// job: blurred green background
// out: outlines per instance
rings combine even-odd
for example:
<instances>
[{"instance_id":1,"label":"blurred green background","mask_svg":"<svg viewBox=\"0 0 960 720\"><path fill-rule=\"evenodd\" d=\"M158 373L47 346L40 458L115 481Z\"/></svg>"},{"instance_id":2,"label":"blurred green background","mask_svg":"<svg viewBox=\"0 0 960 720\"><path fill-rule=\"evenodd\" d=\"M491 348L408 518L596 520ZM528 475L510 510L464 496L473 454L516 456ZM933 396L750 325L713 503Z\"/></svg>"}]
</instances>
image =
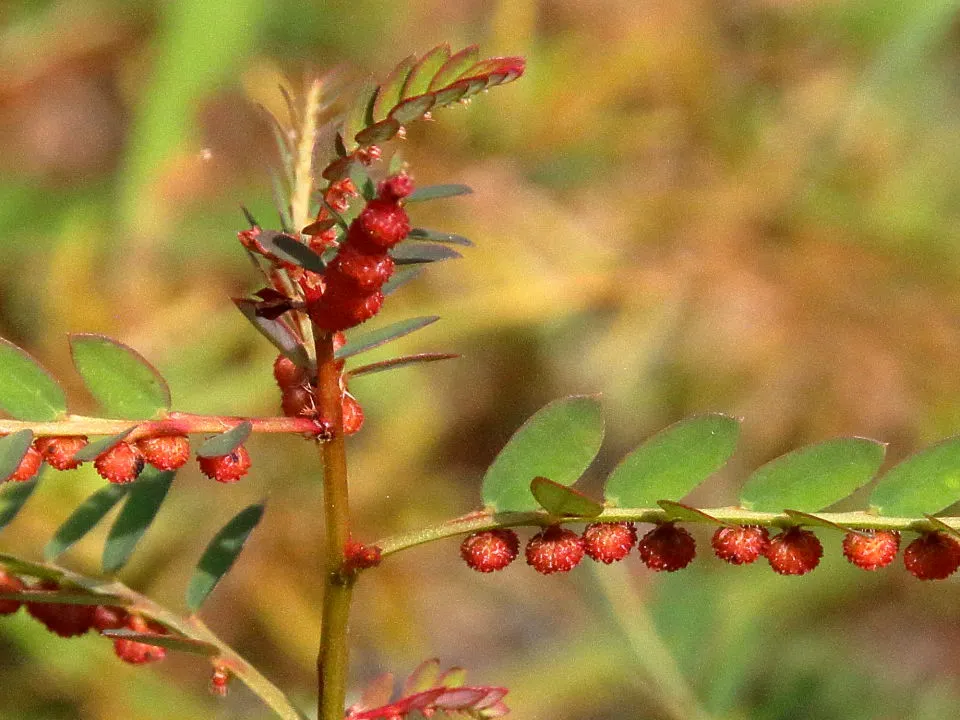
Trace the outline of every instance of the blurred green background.
<instances>
[{"instance_id":1,"label":"blurred green background","mask_svg":"<svg viewBox=\"0 0 960 720\"><path fill-rule=\"evenodd\" d=\"M261 218L272 218L268 169L276 164L269 129L253 103L278 108L281 77L298 89L307 70L341 67L382 77L398 59L445 41L529 58L525 78L411 128L403 149L419 182L467 182L476 195L414 208L415 223L470 236L479 246L392 297L378 323L440 311L445 321L399 344L401 349L462 352L459 362L356 379L351 388L365 406L368 424L350 446L356 528L365 541L476 508L482 471L521 420L563 394L603 392L608 424L607 446L584 484L591 490L627 450L665 424L704 409L744 416L743 445L729 468L696 492L691 502L728 505L751 468L798 445L846 432L886 440L891 463L960 426L960 181L959 2L788 0L532 0L309 3L259 0L4 0L0 11L0 335L25 347L65 381L79 411L91 411L70 369L65 332L104 331L137 348L166 374L181 411L274 415L280 399L268 372L274 354L226 299L253 288L254 276L235 239L243 201ZM803 579L775 577L766 566L728 568L704 551L691 569L664 578L632 562L616 568L579 567L568 576L542 578L520 563L491 578L465 569L453 541L400 554L360 583L353 618L353 687L388 669L402 676L427 656L467 667L474 683L509 685L514 718L944 719L960 709L960 593L956 582L919 583L897 566L873 576L854 569L840 557L838 537L826 536L822 567ZM270 494L267 520L203 613L211 626L307 708L312 704L319 603L319 486L313 449L295 438L251 440L255 469L237 486L215 487L191 468L181 473L163 514L121 579L178 609L192 565L215 530L244 505ZM224 702L207 696L208 668L193 657L174 656L156 668L126 667L98 637L61 641L21 614L0 623L0 719L268 718L270 713L238 683ZM54 529L102 480L84 470L49 476L28 508L0 537L1 548L36 557ZM96 573L103 531L71 550L69 566Z\"/></svg>"}]
</instances>

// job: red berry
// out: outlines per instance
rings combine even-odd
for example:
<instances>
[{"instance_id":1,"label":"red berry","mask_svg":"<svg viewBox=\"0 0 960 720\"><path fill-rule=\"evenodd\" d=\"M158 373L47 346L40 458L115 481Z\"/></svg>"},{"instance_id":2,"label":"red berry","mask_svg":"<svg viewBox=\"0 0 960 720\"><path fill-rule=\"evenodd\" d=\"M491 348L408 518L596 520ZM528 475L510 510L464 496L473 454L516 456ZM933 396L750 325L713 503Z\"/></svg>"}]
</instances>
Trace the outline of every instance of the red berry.
<instances>
[{"instance_id":1,"label":"red berry","mask_svg":"<svg viewBox=\"0 0 960 720\"><path fill-rule=\"evenodd\" d=\"M227 695L229 683L232 675L227 667L220 665L214 665L209 687L212 694L222 697Z\"/></svg>"},{"instance_id":2,"label":"red berry","mask_svg":"<svg viewBox=\"0 0 960 720\"><path fill-rule=\"evenodd\" d=\"M585 554L583 540L574 532L554 524L534 536L528 542L525 550L526 562L538 572L545 575L557 572L567 572L573 569L582 559Z\"/></svg>"},{"instance_id":3,"label":"red berry","mask_svg":"<svg viewBox=\"0 0 960 720\"><path fill-rule=\"evenodd\" d=\"M479 572L488 573L504 569L516 559L519 551L519 539L514 531L507 529L495 529L475 533L466 537L462 542L460 548L460 555L469 567Z\"/></svg>"},{"instance_id":4,"label":"red berry","mask_svg":"<svg viewBox=\"0 0 960 720\"><path fill-rule=\"evenodd\" d=\"M273 365L273 374L276 381L281 390L285 390L292 387L299 386L307 382L307 374L305 370L297 365L283 354L278 355Z\"/></svg>"},{"instance_id":5,"label":"red berry","mask_svg":"<svg viewBox=\"0 0 960 720\"><path fill-rule=\"evenodd\" d=\"M960 545L954 537L943 532L938 531L924 534L912 541L904 551L903 558L904 564L908 571L920 580L946 579L960 567Z\"/></svg>"},{"instance_id":6,"label":"red berry","mask_svg":"<svg viewBox=\"0 0 960 720\"><path fill-rule=\"evenodd\" d=\"M341 407L343 427L343 431L345 435L352 435L360 430L364 421L364 414L361 406L357 400L348 392L344 392L342 398Z\"/></svg>"},{"instance_id":7,"label":"red berry","mask_svg":"<svg viewBox=\"0 0 960 720\"><path fill-rule=\"evenodd\" d=\"M123 441L98 456L94 462L94 467L100 476L112 483L121 484L132 482L137 478L142 471L145 463L143 456L137 447L130 443Z\"/></svg>"},{"instance_id":8,"label":"red berry","mask_svg":"<svg viewBox=\"0 0 960 720\"><path fill-rule=\"evenodd\" d=\"M614 523L594 523L587 526L584 531L582 537L584 544L585 553L594 560L608 564L621 560L627 556L637 541L637 532L633 523L622 522Z\"/></svg>"},{"instance_id":9,"label":"red berry","mask_svg":"<svg viewBox=\"0 0 960 720\"><path fill-rule=\"evenodd\" d=\"M879 531L848 532L845 536L842 544L844 556L853 564L865 570L872 571L885 567L893 561L899 549L900 541L900 534L895 531Z\"/></svg>"},{"instance_id":10,"label":"red berry","mask_svg":"<svg viewBox=\"0 0 960 720\"><path fill-rule=\"evenodd\" d=\"M114 643L114 650L116 655L125 662L138 665L161 660L166 656L166 650L161 647L124 638L115 638ZM126 624L127 628L135 632L141 633L150 632L151 629L143 619L137 616L130 616Z\"/></svg>"},{"instance_id":11,"label":"red berry","mask_svg":"<svg viewBox=\"0 0 960 720\"><path fill-rule=\"evenodd\" d=\"M168 471L179 469L190 459L190 445L188 437L184 435L164 435L155 437L142 439L137 442L136 446L146 461L159 470Z\"/></svg>"},{"instance_id":12,"label":"red berry","mask_svg":"<svg viewBox=\"0 0 960 720\"><path fill-rule=\"evenodd\" d=\"M16 470L7 479L7 481L24 482L29 480L34 477L39 470L43 459L41 453L31 445L22 459Z\"/></svg>"},{"instance_id":13,"label":"red berry","mask_svg":"<svg viewBox=\"0 0 960 720\"><path fill-rule=\"evenodd\" d=\"M414 186L413 179L406 173L402 172L391 176L378 183L378 197L383 200L396 201L408 196L413 192Z\"/></svg>"},{"instance_id":14,"label":"red berry","mask_svg":"<svg viewBox=\"0 0 960 720\"><path fill-rule=\"evenodd\" d=\"M769 545L769 534L766 528L755 526L725 526L717 529L713 535L711 543L717 557L731 564L739 565L752 563L760 556L765 554Z\"/></svg>"},{"instance_id":15,"label":"red berry","mask_svg":"<svg viewBox=\"0 0 960 720\"><path fill-rule=\"evenodd\" d=\"M223 483L229 483L236 482L247 473L251 465L251 460L248 452L244 446L240 445L227 455L211 457L198 457L200 469L206 476Z\"/></svg>"},{"instance_id":16,"label":"red berry","mask_svg":"<svg viewBox=\"0 0 960 720\"><path fill-rule=\"evenodd\" d=\"M384 297L380 290L369 294L326 295L317 303L312 304L307 308L313 322L322 330L331 331L347 329L360 324L372 317L379 311L383 303Z\"/></svg>"},{"instance_id":17,"label":"red berry","mask_svg":"<svg viewBox=\"0 0 960 720\"><path fill-rule=\"evenodd\" d=\"M14 593L24 591L25 585L21 579L15 575L11 575L0 569L0 592L7 593ZM0 615L9 615L15 613L21 606L20 602L13 600L0 600Z\"/></svg>"},{"instance_id":18,"label":"red berry","mask_svg":"<svg viewBox=\"0 0 960 720\"><path fill-rule=\"evenodd\" d=\"M52 632L64 638L79 636L87 633L93 625L95 606L89 605L49 603L32 602L26 604L27 612ZM43 581L37 586L29 589L38 590L56 591L60 588L54 581Z\"/></svg>"},{"instance_id":19,"label":"red berry","mask_svg":"<svg viewBox=\"0 0 960 720\"><path fill-rule=\"evenodd\" d=\"M37 440L35 444L37 449L49 465L59 470L70 470L80 466L81 461L75 460L73 456L87 444L87 437L45 437Z\"/></svg>"},{"instance_id":20,"label":"red berry","mask_svg":"<svg viewBox=\"0 0 960 720\"><path fill-rule=\"evenodd\" d=\"M281 407L285 416L292 417L313 417L317 415L318 411L315 396L309 387L305 385L285 388L281 397Z\"/></svg>"},{"instance_id":21,"label":"red berry","mask_svg":"<svg viewBox=\"0 0 960 720\"><path fill-rule=\"evenodd\" d=\"M128 616L125 610L121 608L108 606L96 606L93 613L92 623L92 627L101 633L105 630L118 629L124 627Z\"/></svg>"},{"instance_id":22,"label":"red berry","mask_svg":"<svg viewBox=\"0 0 960 720\"><path fill-rule=\"evenodd\" d=\"M326 292L340 293L344 292L356 294L358 290L367 293L379 289L391 276L394 270L394 261L386 252L380 251L369 253L362 252L351 244L342 246L332 261L325 275L327 286Z\"/></svg>"},{"instance_id":23,"label":"red berry","mask_svg":"<svg viewBox=\"0 0 960 720\"><path fill-rule=\"evenodd\" d=\"M823 554L822 546L816 535L811 531L796 527L791 527L771 539L766 554L769 564L774 571L782 575L803 575L816 568Z\"/></svg>"},{"instance_id":24,"label":"red berry","mask_svg":"<svg viewBox=\"0 0 960 720\"><path fill-rule=\"evenodd\" d=\"M404 208L393 201L376 199L367 203L364 209L351 225L348 232L348 242L360 249L372 252L387 250L402 241L409 233L411 229L408 216Z\"/></svg>"},{"instance_id":25,"label":"red berry","mask_svg":"<svg viewBox=\"0 0 960 720\"><path fill-rule=\"evenodd\" d=\"M382 551L380 547L375 545L366 545L358 541L349 540L344 549L344 569L348 572L352 572L372 568L380 564Z\"/></svg>"},{"instance_id":26,"label":"red berry","mask_svg":"<svg viewBox=\"0 0 960 720\"><path fill-rule=\"evenodd\" d=\"M672 572L686 567L694 559L696 552L695 540L685 528L675 526L672 522L660 524L641 538L637 545L637 549L642 561L652 570Z\"/></svg>"}]
</instances>

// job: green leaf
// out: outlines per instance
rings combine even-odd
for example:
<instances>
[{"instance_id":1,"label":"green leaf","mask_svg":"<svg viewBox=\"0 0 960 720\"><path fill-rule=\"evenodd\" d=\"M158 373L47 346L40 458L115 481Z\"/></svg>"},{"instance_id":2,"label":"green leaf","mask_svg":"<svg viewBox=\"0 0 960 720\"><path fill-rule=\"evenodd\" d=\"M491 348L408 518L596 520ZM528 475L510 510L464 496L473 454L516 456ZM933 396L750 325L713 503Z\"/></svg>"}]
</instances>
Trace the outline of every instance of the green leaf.
<instances>
[{"instance_id":1,"label":"green leaf","mask_svg":"<svg viewBox=\"0 0 960 720\"><path fill-rule=\"evenodd\" d=\"M424 316L400 321L379 329L365 333L356 338L349 338L348 343L335 352L336 359L345 359L377 347L412 333L429 325L439 320L440 316Z\"/></svg>"},{"instance_id":2,"label":"green leaf","mask_svg":"<svg viewBox=\"0 0 960 720\"><path fill-rule=\"evenodd\" d=\"M367 201L373 200L376 196L376 187L365 167L360 163L354 163L350 169L349 176L362 197Z\"/></svg>"},{"instance_id":3,"label":"green leaf","mask_svg":"<svg viewBox=\"0 0 960 720\"><path fill-rule=\"evenodd\" d=\"M402 98L402 91L407 78L410 74L417 61L416 55L411 55L400 62L381 85L372 109L372 117L374 121L383 120L395 106L399 104Z\"/></svg>"},{"instance_id":4,"label":"green leaf","mask_svg":"<svg viewBox=\"0 0 960 720\"><path fill-rule=\"evenodd\" d=\"M391 115L391 117L372 125L357 133L356 140L360 145L365 146L386 142L397 135L400 129L402 123Z\"/></svg>"},{"instance_id":5,"label":"green leaf","mask_svg":"<svg viewBox=\"0 0 960 720\"><path fill-rule=\"evenodd\" d=\"M420 118L434 106L436 97L432 94L426 94L406 99L394 108L390 113L389 120L400 126L406 125Z\"/></svg>"},{"instance_id":6,"label":"green leaf","mask_svg":"<svg viewBox=\"0 0 960 720\"><path fill-rule=\"evenodd\" d=\"M300 367L308 367L309 359L304 348L290 330L280 321L263 317L256 315L256 302L248 299L233 299L234 304L249 322L283 354Z\"/></svg>"},{"instance_id":7,"label":"green leaf","mask_svg":"<svg viewBox=\"0 0 960 720\"><path fill-rule=\"evenodd\" d=\"M440 184L420 187L405 199L406 204L471 194L473 193L473 189L464 184Z\"/></svg>"},{"instance_id":8,"label":"green leaf","mask_svg":"<svg viewBox=\"0 0 960 720\"><path fill-rule=\"evenodd\" d=\"M70 516L58 529L53 537L44 548L44 557L48 560L53 560L71 547L93 529L130 490L134 484L115 484L111 483L89 496Z\"/></svg>"},{"instance_id":9,"label":"green leaf","mask_svg":"<svg viewBox=\"0 0 960 720\"><path fill-rule=\"evenodd\" d=\"M216 645L187 637L169 634L145 633L136 632L128 629L103 630L101 634L107 637L126 639L172 650L208 657L215 657L220 654L220 650Z\"/></svg>"},{"instance_id":10,"label":"green leaf","mask_svg":"<svg viewBox=\"0 0 960 720\"><path fill-rule=\"evenodd\" d=\"M28 428L0 438L0 478L0 482L6 481L17 469L29 449L33 439L33 432Z\"/></svg>"},{"instance_id":11,"label":"green leaf","mask_svg":"<svg viewBox=\"0 0 960 720\"><path fill-rule=\"evenodd\" d=\"M435 75L450 57L450 48L448 44L443 44L434 48L424 55L411 71L404 84L401 98L406 99L426 93Z\"/></svg>"},{"instance_id":12,"label":"green leaf","mask_svg":"<svg viewBox=\"0 0 960 720\"><path fill-rule=\"evenodd\" d=\"M420 264L463 258L461 254L451 248L441 245L434 245L423 243L408 242L396 246L390 251L390 255L397 265Z\"/></svg>"},{"instance_id":13,"label":"green leaf","mask_svg":"<svg viewBox=\"0 0 960 720\"><path fill-rule=\"evenodd\" d=\"M681 420L651 437L623 459L606 480L605 496L608 503L615 506L643 508L655 506L659 500L679 500L723 466L736 449L740 426L737 420L724 414L712 413Z\"/></svg>"},{"instance_id":14,"label":"green leaf","mask_svg":"<svg viewBox=\"0 0 960 720\"><path fill-rule=\"evenodd\" d=\"M197 457L218 457L230 454L240 445L247 440L252 430L252 422L245 420L226 432L216 435L206 440L196 452Z\"/></svg>"},{"instance_id":15,"label":"green leaf","mask_svg":"<svg viewBox=\"0 0 960 720\"><path fill-rule=\"evenodd\" d=\"M72 605L108 605L114 607L124 607L133 604L127 599L114 595L84 592L67 592L44 590L29 590L21 592L0 594L0 600L13 600L26 603Z\"/></svg>"},{"instance_id":16,"label":"green leaf","mask_svg":"<svg viewBox=\"0 0 960 720\"><path fill-rule=\"evenodd\" d=\"M678 502L667 500L660 500L656 503L664 510L668 520L673 521L705 522L715 524L722 525L723 522L712 516L694 507Z\"/></svg>"},{"instance_id":17,"label":"green leaf","mask_svg":"<svg viewBox=\"0 0 960 720\"><path fill-rule=\"evenodd\" d=\"M389 296L404 285L418 278L422 273L424 269L424 265L407 265L409 266L397 267L390 279L382 286L381 291L385 296Z\"/></svg>"},{"instance_id":18,"label":"green leaf","mask_svg":"<svg viewBox=\"0 0 960 720\"><path fill-rule=\"evenodd\" d=\"M36 488L43 470L32 479L26 482L10 483L0 494L0 529L4 528L13 521L32 494Z\"/></svg>"},{"instance_id":19,"label":"green leaf","mask_svg":"<svg viewBox=\"0 0 960 720\"><path fill-rule=\"evenodd\" d=\"M355 138L358 133L372 123L372 109L378 89L376 83L368 79L357 94L355 102L347 112L344 119L343 130L341 134L346 151L352 152L359 146Z\"/></svg>"},{"instance_id":20,"label":"green leaf","mask_svg":"<svg viewBox=\"0 0 960 720\"><path fill-rule=\"evenodd\" d=\"M876 441L856 437L833 439L793 451L769 462L758 469L748 478L741 492L740 503L746 509L764 512L779 512L785 509L814 513L848 496L871 479L882 464L886 446Z\"/></svg>"},{"instance_id":21,"label":"green leaf","mask_svg":"<svg viewBox=\"0 0 960 720\"><path fill-rule=\"evenodd\" d=\"M123 507L109 532L105 545L102 558L102 565L105 573L115 573L126 564L139 542L158 513L175 476L175 472L162 472L148 466L133 484Z\"/></svg>"},{"instance_id":22,"label":"green leaf","mask_svg":"<svg viewBox=\"0 0 960 720\"><path fill-rule=\"evenodd\" d=\"M408 237L429 242L433 242L448 243L468 247L473 246L473 243L467 238L459 235L431 230L422 228L413 228L409 233Z\"/></svg>"},{"instance_id":23,"label":"green leaf","mask_svg":"<svg viewBox=\"0 0 960 720\"><path fill-rule=\"evenodd\" d=\"M138 426L134 425L118 434L112 436L106 437L88 444L72 456L78 460L84 462L95 460L98 456L114 447L124 440Z\"/></svg>"},{"instance_id":24,"label":"green leaf","mask_svg":"<svg viewBox=\"0 0 960 720\"><path fill-rule=\"evenodd\" d=\"M917 517L926 514L935 514L960 499L960 436L955 436L911 455L893 467L879 479L869 501L871 509L879 514L887 516Z\"/></svg>"},{"instance_id":25,"label":"green leaf","mask_svg":"<svg viewBox=\"0 0 960 720\"><path fill-rule=\"evenodd\" d=\"M446 353L420 353L418 354L398 357L353 368L345 373L347 377L352 378L359 376L381 372L413 364L426 363L459 358L460 354Z\"/></svg>"},{"instance_id":26,"label":"green leaf","mask_svg":"<svg viewBox=\"0 0 960 720\"><path fill-rule=\"evenodd\" d=\"M479 55L479 45L471 45L451 56L440 68L435 75L428 88L432 91L438 90L448 85L459 78L464 72L475 66Z\"/></svg>"},{"instance_id":27,"label":"green leaf","mask_svg":"<svg viewBox=\"0 0 960 720\"><path fill-rule=\"evenodd\" d=\"M461 80L435 93L436 107L442 107L453 103L463 98L474 84L474 80Z\"/></svg>"},{"instance_id":28,"label":"green leaf","mask_svg":"<svg viewBox=\"0 0 960 720\"><path fill-rule=\"evenodd\" d=\"M526 421L513 435L486 472L483 481L483 503L495 512L537 510L538 504L530 491L530 481L537 476L549 477L558 484L569 485L576 481L591 463L599 450L604 432L604 425L599 400L590 396L574 396L551 402Z\"/></svg>"},{"instance_id":29,"label":"green leaf","mask_svg":"<svg viewBox=\"0 0 960 720\"><path fill-rule=\"evenodd\" d=\"M196 613L219 581L230 569L235 562L250 534L260 521L263 515L265 506L261 503L252 505L241 511L218 532L207 547L200 560L187 588L186 603L191 612Z\"/></svg>"},{"instance_id":30,"label":"green leaf","mask_svg":"<svg viewBox=\"0 0 960 720\"><path fill-rule=\"evenodd\" d=\"M316 273L323 273L326 265L320 256L305 244L290 235L265 230L260 236L260 240L264 245L266 249L281 259Z\"/></svg>"},{"instance_id":31,"label":"green leaf","mask_svg":"<svg viewBox=\"0 0 960 720\"><path fill-rule=\"evenodd\" d=\"M50 374L27 353L12 343L0 338L0 409L16 419L38 421L53 421L66 413L66 399L63 391Z\"/></svg>"},{"instance_id":32,"label":"green leaf","mask_svg":"<svg viewBox=\"0 0 960 720\"><path fill-rule=\"evenodd\" d=\"M169 409L171 400L169 390L163 378L142 356L132 349L114 340L98 334L75 334L70 336L71 348L74 364L89 391L100 404L106 416L129 419L142 419L156 417Z\"/></svg>"},{"instance_id":33,"label":"green leaf","mask_svg":"<svg viewBox=\"0 0 960 720\"><path fill-rule=\"evenodd\" d=\"M572 488L554 482L546 478L538 476L533 479L530 485L530 491L541 507L551 514L559 517L568 516L597 517L603 510L603 505L599 502Z\"/></svg>"}]
</instances>

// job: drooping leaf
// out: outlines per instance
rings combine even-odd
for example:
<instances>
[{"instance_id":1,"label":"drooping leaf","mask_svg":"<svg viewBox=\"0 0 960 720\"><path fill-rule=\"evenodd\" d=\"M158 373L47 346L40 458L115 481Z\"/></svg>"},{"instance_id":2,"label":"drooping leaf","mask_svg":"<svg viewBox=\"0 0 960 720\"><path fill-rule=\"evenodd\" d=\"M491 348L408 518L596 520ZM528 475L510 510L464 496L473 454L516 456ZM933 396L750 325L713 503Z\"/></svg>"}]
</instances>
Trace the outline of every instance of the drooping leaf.
<instances>
[{"instance_id":1,"label":"drooping leaf","mask_svg":"<svg viewBox=\"0 0 960 720\"><path fill-rule=\"evenodd\" d=\"M112 436L105 437L93 442L89 443L74 454L74 458L80 461L85 462L95 460L98 456L114 447L124 440L138 426L134 425L119 433Z\"/></svg>"},{"instance_id":2,"label":"drooping leaf","mask_svg":"<svg viewBox=\"0 0 960 720\"><path fill-rule=\"evenodd\" d=\"M597 501L572 488L554 482L546 478L538 476L533 479L530 486L531 493L542 508L551 514L559 517L568 516L597 517L603 510L603 505Z\"/></svg>"},{"instance_id":3,"label":"drooping leaf","mask_svg":"<svg viewBox=\"0 0 960 720\"><path fill-rule=\"evenodd\" d=\"M290 235L268 231L264 231L260 236L260 240L269 251L281 259L316 273L323 273L326 266L321 257L308 246Z\"/></svg>"},{"instance_id":4,"label":"drooping leaf","mask_svg":"<svg viewBox=\"0 0 960 720\"><path fill-rule=\"evenodd\" d=\"M404 682L401 692L402 696L407 696L422 692L435 687L440 671L440 663L438 658L433 658L421 662L411 673Z\"/></svg>"},{"instance_id":5,"label":"drooping leaf","mask_svg":"<svg viewBox=\"0 0 960 720\"><path fill-rule=\"evenodd\" d=\"M4 528L13 521L35 490L43 471L42 467L40 473L29 481L8 484L0 493L0 529Z\"/></svg>"},{"instance_id":6,"label":"drooping leaf","mask_svg":"<svg viewBox=\"0 0 960 720\"><path fill-rule=\"evenodd\" d=\"M397 265L420 264L462 258L461 254L454 249L441 245L411 242L407 241L393 248L389 253Z\"/></svg>"},{"instance_id":7,"label":"drooping leaf","mask_svg":"<svg viewBox=\"0 0 960 720\"><path fill-rule=\"evenodd\" d=\"M459 196L473 193L473 189L464 184L442 184L436 185L425 186L418 188L405 199L406 204Z\"/></svg>"},{"instance_id":8,"label":"drooping leaf","mask_svg":"<svg viewBox=\"0 0 960 720\"><path fill-rule=\"evenodd\" d=\"M651 437L623 459L609 476L605 488L605 497L609 504L622 507L652 507L660 500L679 500L723 466L736 449L740 426L736 419L719 413L711 413L681 420Z\"/></svg>"},{"instance_id":9,"label":"drooping leaf","mask_svg":"<svg viewBox=\"0 0 960 720\"><path fill-rule=\"evenodd\" d=\"M878 514L890 516L916 517L925 514L936 514L960 499L960 436L955 436L913 454L896 465L880 478L870 497L869 505Z\"/></svg>"},{"instance_id":10,"label":"drooping leaf","mask_svg":"<svg viewBox=\"0 0 960 720\"><path fill-rule=\"evenodd\" d=\"M468 238L455 234L442 232L421 228L413 228L410 232L408 237L421 241L446 243L469 247L474 245Z\"/></svg>"},{"instance_id":11,"label":"drooping leaf","mask_svg":"<svg viewBox=\"0 0 960 720\"><path fill-rule=\"evenodd\" d=\"M435 97L431 94L427 94L405 99L390 112L389 120L397 124L398 127L408 124L420 118L434 106L435 102Z\"/></svg>"},{"instance_id":12,"label":"drooping leaf","mask_svg":"<svg viewBox=\"0 0 960 720\"><path fill-rule=\"evenodd\" d=\"M664 510L668 520L673 521L681 521L704 522L715 524L724 524L720 520L694 507L679 502L667 500L660 500L656 502Z\"/></svg>"},{"instance_id":13,"label":"drooping leaf","mask_svg":"<svg viewBox=\"0 0 960 720\"><path fill-rule=\"evenodd\" d=\"M397 268L389 280L382 286L381 291L385 296L389 296L402 286L418 278L422 273L424 269L424 265L412 265Z\"/></svg>"},{"instance_id":14,"label":"drooping leaf","mask_svg":"<svg viewBox=\"0 0 960 720\"><path fill-rule=\"evenodd\" d=\"M372 109L372 117L375 122L385 119L390 111L400 102L404 85L417 60L416 56L410 55L399 63L388 76L381 85Z\"/></svg>"},{"instance_id":15,"label":"drooping leaf","mask_svg":"<svg viewBox=\"0 0 960 720\"><path fill-rule=\"evenodd\" d=\"M200 560L187 588L186 603L191 612L197 612L210 593L219 581L230 569L235 562L250 534L262 518L265 506L261 503L248 506L227 523L216 535L207 547Z\"/></svg>"},{"instance_id":16,"label":"drooping leaf","mask_svg":"<svg viewBox=\"0 0 960 720\"><path fill-rule=\"evenodd\" d=\"M357 148L358 144L355 138L358 133L372 123L372 108L376 98L377 86L372 80L368 80L359 91L353 104L345 116L341 135L344 146L349 153Z\"/></svg>"},{"instance_id":17,"label":"drooping leaf","mask_svg":"<svg viewBox=\"0 0 960 720\"><path fill-rule=\"evenodd\" d=\"M533 511L539 505L530 491L530 481L537 476L549 477L558 484L570 485L579 478L596 456L602 442L604 427L600 404L596 397L574 396L551 402L526 421L514 434L487 470L483 480L483 503L494 511Z\"/></svg>"},{"instance_id":18,"label":"drooping leaf","mask_svg":"<svg viewBox=\"0 0 960 720\"><path fill-rule=\"evenodd\" d=\"M462 74L475 65L479 57L479 45L471 45L451 56L438 70L428 88L430 90L438 90L458 79Z\"/></svg>"},{"instance_id":19,"label":"drooping leaf","mask_svg":"<svg viewBox=\"0 0 960 720\"><path fill-rule=\"evenodd\" d=\"M215 657L220 654L220 649L215 645L179 635L152 633L142 633L123 628L103 631L104 636L112 638L120 638L177 651L208 657Z\"/></svg>"},{"instance_id":20,"label":"drooping leaf","mask_svg":"<svg viewBox=\"0 0 960 720\"><path fill-rule=\"evenodd\" d=\"M787 508L804 512L814 513L848 496L871 479L882 464L885 451L884 444L869 439L852 437L833 439L793 451L771 461L756 470L747 480L741 492L740 503L746 509L764 512L779 512Z\"/></svg>"},{"instance_id":21,"label":"drooping leaf","mask_svg":"<svg viewBox=\"0 0 960 720\"><path fill-rule=\"evenodd\" d=\"M245 420L229 430L206 440L196 452L197 457L217 457L227 455L248 439L252 429L252 422Z\"/></svg>"},{"instance_id":22,"label":"drooping leaf","mask_svg":"<svg viewBox=\"0 0 960 720\"><path fill-rule=\"evenodd\" d=\"M281 352L300 367L305 367L310 363L304 348L289 329L281 321L261 317L256 314L256 303L246 299L232 299L235 305L249 322Z\"/></svg>"},{"instance_id":23,"label":"drooping leaf","mask_svg":"<svg viewBox=\"0 0 960 720\"><path fill-rule=\"evenodd\" d=\"M0 482L7 480L17 469L29 449L33 439L33 432L28 428L0 438Z\"/></svg>"},{"instance_id":24,"label":"drooping leaf","mask_svg":"<svg viewBox=\"0 0 960 720\"><path fill-rule=\"evenodd\" d=\"M345 359L377 347L412 333L429 325L439 320L440 316L423 316L396 322L382 328L365 333L355 338L348 338L348 343L336 351L335 355L336 359Z\"/></svg>"},{"instance_id":25,"label":"drooping leaf","mask_svg":"<svg viewBox=\"0 0 960 720\"><path fill-rule=\"evenodd\" d=\"M344 374L350 378L390 370L412 364L426 363L459 358L461 355L449 353L421 353L419 354L398 357L354 368Z\"/></svg>"},{"instance_id":26,"label":"drooping leaf","mask_svg":"<svg viewBox=\"0 0 960 720\"><path fill-rule=\"evenodd\" d=\"M52 561L71 547L91 531L130 490L134 484L115 484L111 483L92 494L80 505L58 529L44 549L44 558Z\"/></svg>"},{"instance_id":27,"label":"drooping leaf","mask_svg":"<svg viewBox=\"0 0 960 720\"><path fill-rule=\"evenodd\" d=\"M402 90L402 98L406 99L421 95L427 91L435 75L451 56L449 44L442 44L432 49L421 58L409 73Z\"/></svg>"},{"instance_id":28,"label":"drooping leaf","mask_svg":"<svg viewBox=\"0 0 960 720\"><path fill-rule=\"evenodd\" d=\"M359 145L364 146L386 142L394 137L399 133L402 123L396 118L391 115L391 117L374 124L357 133L355 140Z\"/></svg>"},{"instance_id":29,"label":"drooping leaf","mask_svg":"<svg viewBox=\"0 0 960 720\"><path fill-rule=\"evenodd\" d=\"M53 421L66 413L66 399L63 391L50 374L34 359L27 353L12 343L0 338L0 409L16 419L38 421Z\"/></svg>"},{"instance_id":30,"label":"drooping leaf","mask_svg":"<svg viewBox=\"0 0 960 720\"><path fill-rule=\"evenodd\" d=\"M104 548L102 559L102 566L105 573L113 573L121 569L127 562L141 539L158 513L175 476L175 472L164 472L148 466L134 483L129 492L125 503L109 532Z\"/></svg>"},{"instance_id":31,"label":"drooping leaf","mask_svg":"<svg viewBox=\"0 0 960 720\"><path fill-rule=\"evenodd\" d=\"M169 409L171 400L169 389L165 381L156 370L137 352L117 341L98 334L74 334L69 337L74 364L88 389L101 406L106 416L127 419L142 419L156 417Z\"/></svg>"}]
</instances>

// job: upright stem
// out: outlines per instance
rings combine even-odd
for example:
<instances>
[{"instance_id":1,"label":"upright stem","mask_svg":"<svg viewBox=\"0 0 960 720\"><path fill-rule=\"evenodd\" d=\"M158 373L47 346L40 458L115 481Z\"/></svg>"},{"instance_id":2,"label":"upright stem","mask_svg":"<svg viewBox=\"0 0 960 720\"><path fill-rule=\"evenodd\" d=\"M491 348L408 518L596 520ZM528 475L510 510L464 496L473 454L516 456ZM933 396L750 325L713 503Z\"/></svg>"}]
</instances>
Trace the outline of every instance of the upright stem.
<instances>
[{"instance_id":1,"label":"upright stem","mask_svg":"<svg viewBox=\"0 0 960 720\"><path fill-rule=\"evenodd\" d=\"M324 555L325 561L323 606L320 645L317 662L318 682L318 720L343 720L348 670L348 657L347 634L353 579L340 572L345 558L345 548L349 538L349 512L346 457L341 408L340 373L335 360L331 334L315 331L318 374L317 397L321 416L332 424L333 437L320 445L324 469L323 483L325 527Z\"/></svg>"}]
</instances>

